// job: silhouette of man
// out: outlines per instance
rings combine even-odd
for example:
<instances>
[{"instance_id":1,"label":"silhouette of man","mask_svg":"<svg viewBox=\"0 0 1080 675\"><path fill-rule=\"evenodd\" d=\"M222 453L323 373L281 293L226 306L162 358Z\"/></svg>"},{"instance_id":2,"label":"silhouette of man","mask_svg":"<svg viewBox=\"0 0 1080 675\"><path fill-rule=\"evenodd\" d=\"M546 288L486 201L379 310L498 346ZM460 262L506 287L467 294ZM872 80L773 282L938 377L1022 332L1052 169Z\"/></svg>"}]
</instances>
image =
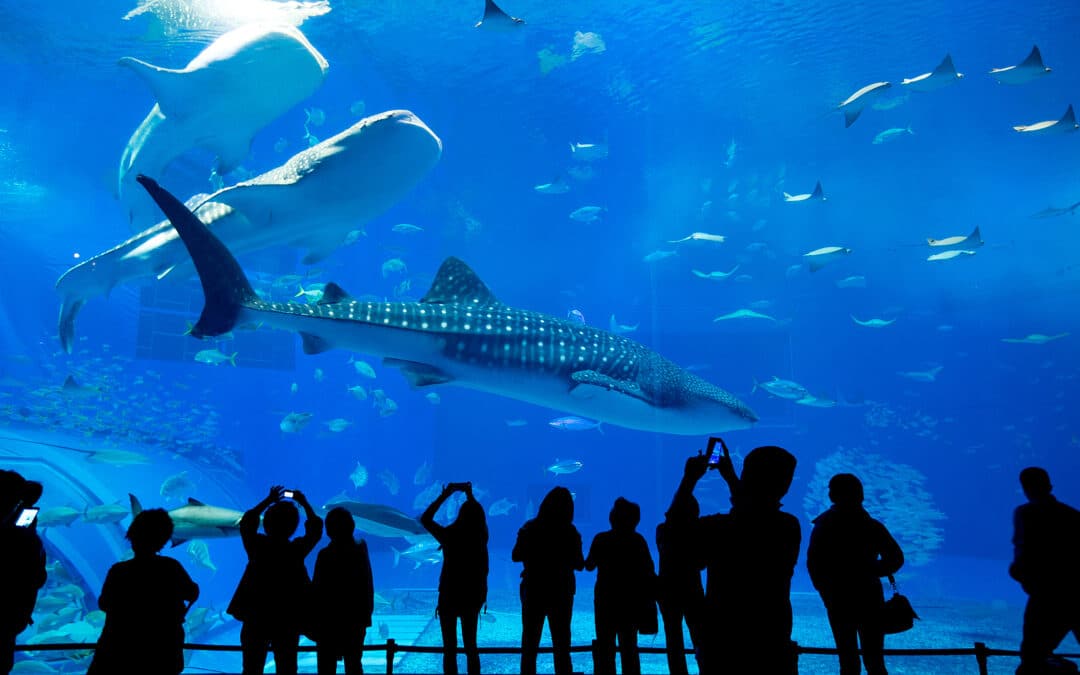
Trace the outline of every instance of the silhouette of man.
<instances>
[{"instance_id":1,"label":"silhouette of man","mask_svg":"<svg viewBox=\"0 0 1080 675\"><path fill-rule=\"evenodd\" d=\"M781 447L765 446L752 451L745 457L742 475L734 484L733 507L730 513L705 516L698 518L699 564L707 569L704 640L698 645L705 675L750 675L761 673L784 675L797 672L797 660L790 637L792 626L790 583L799 552L801 531L798 519L780 510L780 500L786 493L793 478L796 458ZM686 505L696 484L708 469L708 456L699 454L688 459L674 503Z\"/></svg>"},{"instance_id":2,"label":"silhouette of man","mask_svg":"<svg viewBox=\"0 0 1080 675\"><path fill-rule=\"evenodd\" d=\"M175 525L164 509L148 509L136 515L126 533L134 554L133 559L114 564L108 573L98 600L99 607L107 616L87 675L111 675L115 673L142 673L148 675L177 675L183 670L184 616L199 595L199 589L178 561L158 554L172 536Z\"/></svg>"},{"instance_id":3,"label":"silhouette of man","mask_svg":"<svg viewBox=\"0 0 1080 675\"><path fill-rule=\"evenodd\" d=\"M829 497L833 505L815 519L807 554L807 566L812 582L823 600L839 655L840 675L857 675L861 672L858 651L861 644L867 675L887 675L883 656L884 634L879 620L885 603L880 578L895 574L903 564L904 558L901 549L884 525L870 516L863 507L864 493L862 484L856 476L844 473L833 476L829 483Z\"/></svg>"},{"instance_id":4,"label":"silhouette of man","mask_svg":"<svg viewBox=\"0 0 1080 675\"><path fill-rule=\"evenodd\" d=\"M581 535L573 524L574 504L570 491L564 487L556 487L551 490L542 501L535 518L525 523L519 531L511 559L524 565L520 590L522 609L522 642L521 675L536 675L536 659L545 619L547 619L554 652L554 670L557 675L571 675L572 661L570 654L571 624L576 586L575 572L585 569Z\"/></svg>"},{"instance_id":5,"label":"silhouette of man","mask_svg":"<svg viewBox=\"0 0 1080 675\"><path fill-rule=\"evenodd\" d=\"M312 583L314 638L317 644L318 675L334 675L339 658L344 660L345 675L358 675L363 672L362 663L363 648L367 628L371 626L374 607L374 592L373 577L367 543L354 540L355 523L350 513L343 508L337 506L327 514L324 525L331 542L318 553Z\"/></svg>"},{"instance_id":6,"label":"silhouette of man","mask_svg":"<svg viewBox=\"0 0 1080 675\"><path fill-rule=\"evenodd\" d=\"M299 512L294 504L284 500L283 486L272 486L267 497L243 515L240 524L241 538L249 560L227 612L243 623L240 638L243 656L243 675L263 675L267 652L273 650L277 673L293 675L297 672L297 653L300 633L306 618L310 580L304 561L322 537L323 524L301 491L293 491L294 499L305 511L305 534L294 540L290 539L299 525ZM261 516L266 535L257 533Z\"/></svg>"},{"instance_id":7,"label":"silhouette of man","mask_svg":"<svg viewBox=\"0 0 1080 675\"><path fill-rule=\"evenodd\" d=\"M480 612L486 601L489 565L488 552L488 531L484 509L473 496L471 483L452 483L447 485L420 517L420 522L439 543L444 554L444 559L440 576L437 612L439 617L444 648L443 671L446 675L457 675L457 625L460 618L462 638L469 675L480 675L480 662L477 644L477 631ZM447 526L442 526L434 520L434 516L445 501L458 489L466 495L466 500L462 505L454 522Z\"/></svg>"},{"instance_id":8,"label":"silhouette of man","mask_svg":"<svg viewBox=\"0 0 1080 675\"><path fill-rule=\"evenodd\" d=\"M669 675L688 675L682 625L685 620L693 645L698 649L706 637L700 633L704 595L700 567L697 563L696 544L696 526L700 511L698 501L692 496L678 504L672 504L665 515L665 520L656 527L656 542L659 560L658 583L658 597L664 627Z\"/></svg>"},{"instance_id":9,"label":"silhouette of man","mask_svg":"<svg viewBox=\"0 0 1080 675\"><path fill-rule=\"evenodd\" d=\"M0 675L7 675L14 666L14 648L17 636L31 623L38 590L46 583L45 552L34 523L23 526L16 525L23 509L33 507L41 497L42 487L40 483L25 480L18 472L0 469Z\"/></svg>"},{"instance_id":10,"label":"silhouette of man","mask_svg":"<svg viewBox=\"0 0 1080 675\"><path fill-rule=\"evenodd\" d=\"M656 580L653 562L646 540L636 530L640 517L640 506L619 496L608 517L612 530L596 534L585 562L585 570L597 570L594 598L597 652L594 670L597 675L615 675L615 638L621 648L622 675L637 675L641 672L637 638L638 631L644 628L656 633Z\"/></svg>"},{"instance_id":11,"label":"silhouette of man","mask_svg":"<svg viewBox=\"0 0 1080 675\"><path fill-rule=\"evenodd\" d=\"M1040 467L1028 467L1021 471L1019 479L1028 502L1016 508L1014 515L1014 558L1009 569L1010 576L1021 584L1029 598L1025 609L1021 647L1021 663L1016 671L1017 675L1036 675L1046 672L1056 672L1050 668L1053 652L1070 630L1080 641L1080 512L1056 499L1052 494L1052 485L1048 473Z\"/></svg>"}]
</instances>

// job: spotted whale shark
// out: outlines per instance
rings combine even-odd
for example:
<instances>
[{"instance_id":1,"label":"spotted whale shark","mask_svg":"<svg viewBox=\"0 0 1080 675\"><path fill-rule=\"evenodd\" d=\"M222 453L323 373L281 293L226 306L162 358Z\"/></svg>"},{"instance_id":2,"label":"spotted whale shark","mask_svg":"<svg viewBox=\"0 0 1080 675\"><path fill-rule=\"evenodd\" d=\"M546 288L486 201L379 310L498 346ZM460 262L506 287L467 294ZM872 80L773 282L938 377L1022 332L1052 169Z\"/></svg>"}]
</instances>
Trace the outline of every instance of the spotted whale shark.
<instances>
[{"instance_id":1,"label":"spotted whale shark","mask_svg":"<svg viewBox=\"0 0 1080 675\"><path fill-rule=\"evenodd\" d=\"M367 302L354 299L336 284L328 283L318 304L262 301L229 250L186 206L151 179L141 175L137 179L170 220L191 256L205 295L205 308L190 333L196 337L212 337L229 331L238 323L251 321L300 334L305 354L344 349L381 356L385 365L399 368L411 385L420 388L451 384L488 392L633 429L685 435L699 435L751 427L758 417L733 395L691 373L644 346L617 334L501 303L465 262L453 257L444 260L429 290L419 302Z\"/></svg>"},{"instance_id":2,"label":"spotted whale shark","mask_svg":"<svg viewBox=\"0 0 1080 675\"><path fill-rule=\"evenodd\" d=\"M434 167L441 155L441 140L418 118L409 111L397 110L375 114L310 148L301 151L280 166L250 180L187 200L195 214L239 255L272 246L292 246L306 249L305 263L314 263L344 244L349 232L384 212L410 190ZM134 282L152 282L166 278L186 278L191 271L189 258L169 221L162 221L108 250L84 260L64 272L55 286L62 299L58 329L62 347L69 352L74 344L75 318L87 300L110 292L117 285Z\"/></svg>"}]
</instances>

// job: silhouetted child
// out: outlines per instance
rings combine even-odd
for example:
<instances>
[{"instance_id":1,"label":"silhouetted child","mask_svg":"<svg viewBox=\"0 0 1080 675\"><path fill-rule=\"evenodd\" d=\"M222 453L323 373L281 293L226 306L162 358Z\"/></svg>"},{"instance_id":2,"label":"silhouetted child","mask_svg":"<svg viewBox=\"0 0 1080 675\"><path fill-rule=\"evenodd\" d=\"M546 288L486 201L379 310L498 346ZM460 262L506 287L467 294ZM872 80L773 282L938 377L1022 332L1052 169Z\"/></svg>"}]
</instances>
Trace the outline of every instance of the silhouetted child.
<instances>
[{"instance_id":1,"label":"silhouetted child","mask_svg":"<svg viewBox=\"0 0 1080 675\"><path fill-rule=\"evenodd\" d=\"M782 448L768 445L751 451L744 460L743 471L735 485L731 513L705 516L698 519L700 564L707 568L703 634L707 636L698 647L704 675L765 673L780 675L797 672L797 661L791 640L792 614L790 599L790 582L799 553L801 529L797 518L780 510L780 500L790 487L796 463L795 457ZM708 456L699 454L687 460L683 478L672 503L686 509L694 487L708 468Z\"/></svg>"},{"instance_id":2,"label":"silhouetted child","mask_svg":"<svg viewBox=\"0 0 1080 675\"><path fill-rule=\"evenodd\" d=\"M702 584L700 566L697 560L697 520L699 516L699 505L692 495L687 500L672 504L665 515L665 521L656 526L656 542L658 554L658 599L664 627L669 675L688 675L682 626L684 618L694 646L699 648L705 636L700 632L704 599L704 588Z\"/></svg>"},{"instance_id":3,"label":"silhouetted child","mask_svg":"<svg viewBox=\"0 0 1080 675\"><path fill-rule=\"evenodd\" d=\"M844 473L833 476L829 483L829 497L833 505L815 519L807 553L807 567L812 581L822 598L839 655L840 675L857 675L861 672L859 658L860 645L867 675L887 675L883 654L884 634L880 621L885 603L881 578L895 574L904 563L902 550L884 525L870 516L863 507L864 487L856 476Z\"/></svg>"},{"instance_id":4,"label":"silhouetted child","mask_svg":"<svg viewBox=\"0 0 1080 675\"><path fill-rule=\"evenodd\" d=\"M44 549L34 523L19 525L18 520L24 509L34 506L42 495L42 484L28 480L15 471L0 470L0 675L7 675L14 665L14 649L17 636L31 624L38 591L46 582L46 562Z\"/></svg>"},{"instance_id":5,"label":"silhouetted child","mask_svg":"<svg viewBox=\"0 0 1080 675\"><path fill-rule=\"evenodd\" d=\"M302 627L309 614L308 608L310 580L304 560L321 538L323 523L300 491L294 491L294 499L305 510L305 535L290 541L299 524L299 514L295 505L283 500L283 486L274 486L263 500L244 514L240 522L241 537L248 556L248 563L227 612L243 623L240 638L243 655L243 675L263 675L267 652L273 650L277 673L293 675L297 672L297 650ZM266 535L257 533L261 516Z\"/></svg>"},{"instance_id":6,"label":"silhouetted child","mask_svg":"<svg viewBox=\"0 0 1080 675\"><path fill-rule=\"evenodd\" d=\"M460 619L463 646L466 655L467 671L470 675L480 675L480 662L477 647L477 631L480 611L486 601L489 565L487 548L488 534L485 511L473 495L471 483L452 483L444 487L441 493L420 517L420 522L440 544L444 555L439 584L438 612L444 648L443 673L453 675L458 673L456 654L457 648L457 624ZM454 522L446 527L434 521L434 516L445 501L458 489L467 496Z\"/></svg>"},{"instance_id":7,"label":"silhouetted child","mask_svg":"<svg viewBox=\"0 0 1080 675\"><path fill-rule=\"evenodd\" d=\"M1009 569L1010 576L1019 582L1029 597L1024 613L1023 634L1020 650L1022 662L1016 671L1017 675L1037 675L1056 672L1076 672L1062 668L1065 664L1051 655L1069 632L1080 642L1080 528L1080 512L1056 499L1052 494L1052 483L1045 469L1029 466L1020 472L1020 483L1029 502L1018 507L1014 514L1014 558Z\"/></svg>"},{"instance_id":8,"label":"silhouetted child","mask_svg":"<svg viewBox=\"0 0 1080 675\"><path fill-rule=\"evenodd\" d=\"M564 487L555 487L545 496L535 517L520 528L512 554L512 561L524 563L520 593L522 608L522 642L521 675L536 675L536 659L545 619L548 623L554 651L554 670L557 675L570 675L572 668L570 649L573 601L576 590L575 572L584 569L581 535L573 525L574 503L570 491Z\"/></svg>"},{"instance_id":9,"label":"silhouetted child","mask_svg":"<svg viewBox=\"0 0 1080 675\"><path fill-rule=\"evenodd\" d=\"M656 580L653 562L646 540L636 530L640 517L640 506L619 496L608 516L612 529L595 535L584 563L588 571L597 570L594 599L596 634L597 643L594 670L599 675L614 675L616 637L621 651L622 674L627 675L640 674L640 659L637 642L638 631L656 633Z\"/></svg>"},{"instance_id":10,"label":"silhouetted child","mask_svg":"<svg viewBox=\"0 0 1080 675\"><path fill-rule=\"evenodd\" d=\"M135 556L130 560L117 563L109 570L98 600L99 609L106 613L106 619L87 675L113 675L117 673L138 673L148 675L177 675L183 670L184 616L199 594L199 589L178 561L158 554L172 536L175 525L164 509L148 509L137 514L126 532Z\"/></svg>"},{"instance_id":11,"label":"silhouetted child","mask_svg":"<svg viewBox=\"0 0 1080 675\"><path fill-rule=\"evenodd\" d=\"M350 513L339 506L326 515L325 526L330 542L318 555L312 581L312 615L313 637L317 644L318 675L332 675L336 673L337 661L343 658L346 675L358 675L363 672L362 659L366 630L371 625L374 606L373 576L366 542L354 540L355 523Z\"/></svg>"}]
</instances>

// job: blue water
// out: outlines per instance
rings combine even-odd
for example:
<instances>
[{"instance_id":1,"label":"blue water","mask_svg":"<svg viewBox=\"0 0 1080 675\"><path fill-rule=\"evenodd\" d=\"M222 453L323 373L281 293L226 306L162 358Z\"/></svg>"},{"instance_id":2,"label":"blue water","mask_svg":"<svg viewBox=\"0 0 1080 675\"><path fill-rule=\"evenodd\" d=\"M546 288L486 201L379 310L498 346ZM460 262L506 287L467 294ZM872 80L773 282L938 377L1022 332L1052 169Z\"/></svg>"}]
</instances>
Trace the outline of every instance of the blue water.
<instances>
[{"instance_id":1,"label":"blue water","mask_svg":"<svg viewBox=\"0 0 1080 675\"><path fill-rule=\"evenodd\" d=\"M992 646L1014 647L1021 594L1006 574L1018 469L1034 463L1049 468L1060 499L1080 503L1076 407L1079 214L1035 220L1035 212L1080 201L1078 135L1016 134L1011 126L1059 118L1080 86L1080 6L1067 2L881 3L506 2L506 10L528 22L508 34L473 29L482 3L349 3L332 0L330 12L304 20L299 28L331 64L324 85L258 133L240 171L223 177L226 185L273 168L304 147L305 108L319 108L326 121L310 131L323 140L361 119L349 106L362 100L365 116L401 107L417 114L443 142L443 157L408 196L364 226L367 236L331 255L306 282L336 281L353 293L389 297L405 278L418 299L447 255L465 259L504 303L563 317L578 309L589 325L639 324L630 336L737 396L761 417L755 428L724 434L738 454L767 443L786 446L800 463L785 506L804 519L804 542L824 497L814 471L853 467L865 480L870 503L910 553L905 581L929 596L997 606L1008 630ZM470 480L486 491L485 506L504 498L517 505L507 516L492 516L492 587L511 600L518 570L507 555L517 529L547 488L564 483L576 493L578 526L588 543L620 494L641 503L647 539L669 501L686 458L706 439L626 430L563 432L546 424L563 413L456 387L439 387L437 405L370 355L377 379L359 376L344 351L305 356L294 337L238 335L236 342L148 348L139 323L163 314L132 284L90 301L78 317L74 354L63 354L56 337L56 279L69 267L128 238L126 211L115 197L118 157L155 100L141 80L115 64L123 55L178 69L224 32L268 11L276 3L161 2L157 10L122 20L133 4L121 1L0 6L0 266L0 376L1 460L45 482L44 508L127 501L129 491L147 505L179 506L158 493L162 480L188 470L194 498L243 511L276 482L304 489L319 505L340 494L417 513L413 498L432 482ZM65 560L92 598L107 567L125 553L119 529L76 522L44 531L52 557ZM215 574L174 548L204 589L203 603L223 608L245 562L238 541L209 541ZM437 567L392 566L395 541L371 539L379 590L434 587ZM178 196L209 192L213 153L193 148L158 179ZM834 107L861 86L891 80L887 110L867 109L848 130ZM1021 61L1037 43L1052 73L1022 86L998 85L986 71ZM965 78L937 92L905 94L899 80L932 70L948 52ZM978 224L985 244L972 256L931 263L925 239L967 234ZM776 375L841 405L818 409L771 397L753 385ZM309 274L294 248L241 259L250 275ZM153 282L193 302L163 313L176 334L197 317L199 289L193 280ZM678 247L678 255L649 264L644 257L695 231L723 234L725 243ZM808 251L835 244L853 252L817 273L793 269ZM117 447L143 453L149 463L122 467L88 462L85 451ZM400 408L387 417L345 389L383 390ZM608 143L607 159L576 163L568 146L572 142ZM73 400L57 391L68 374L105 393ZM238 366L197 364L194 351L218 345ZM776 319L712 322L719 315L751 306ZM781 194L809 192L820 179L828 201L788 204ZM577 32L598 34L605 50L571 54ZM309 427L284 434L278 424L289 412L313 413ZM585 204L607 208L599 222L584 225L567 216ZM543 470L557 459L581 460L581 472L557 477ZM567 194L543 195L532 189L561 175L572 185ZM1001 342L1034 334L1072 334L1042 345ZM727 494L713 487L701 494L707 509L725 509ZM392 258L404 259L409 274L384 278L380 265ZM720 283L697 279L691 270L730 271L738 274ZM897 375L941 366L934 382L917 382ZM879 131L910 127L914 133L873 145ZM896 319L883 329L857 326L850 317ZM589 629L591 602L580 598L578 629ZM370 476L360 489L348 477L359 461ZM838 288L837 280L865 275L866 288ZM325 424L336 417L352 423L338 434ZM397 223L415 223L423 232L397 234ZM290 357L265 361L270 343ZM426 462L431 476L414 485L414 473ZM812 590L800 567L795 590ZM379 472L401 482L393 495Z\"/></svg>"}]
</instances>

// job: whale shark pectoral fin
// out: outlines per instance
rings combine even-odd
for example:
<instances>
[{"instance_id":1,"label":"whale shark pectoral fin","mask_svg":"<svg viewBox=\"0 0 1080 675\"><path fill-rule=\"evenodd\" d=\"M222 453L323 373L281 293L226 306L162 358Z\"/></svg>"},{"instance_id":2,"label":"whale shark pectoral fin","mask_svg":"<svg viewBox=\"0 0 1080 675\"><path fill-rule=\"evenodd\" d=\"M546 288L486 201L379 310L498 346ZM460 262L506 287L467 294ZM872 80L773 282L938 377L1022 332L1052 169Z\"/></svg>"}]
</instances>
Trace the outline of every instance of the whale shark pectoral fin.
<instances>
[{"instance_id":1,"label":"whale shark pectoral fin","mask_svg":"<svg viewBox=\"0 0 1080 675\"><path fill-rule=\"evenodd\" d=\"M492 292L468 265L456 257L448 257L441 265L431 286L420 302L436 304L467 303L477 305L488 306L500 304Z\"/></svg>"},{"instance_id":2,"label":"whale shark pectoral fin","mask_svg":"<svg viewBox=\"0 0 1080 675\"><path fill-rule=\"evenodd\" d=\"M58 323L58 335L62 348L66 353L71 354L73 349L75 336L75 319L85 302L84 298L75 300L68 298L64 298L61 305L60 313Z\"/></svg>"},{"instance_id":3,"label":"whale shark pectoral fin","mask_svg":"<svg viewBox=\"0 0 1080 675\"><path fill-rule=\"evenodd\" d=\"M301 331L299 334L302 340L302 348L304 353L308 355L323 353L334 347L326 340L319 336Z\"/></svg>"},{"instance_id":4,"label":"whale shark pectoral fin","mask_svg":"<svg viewBox=\"0 0 1080 675\"><path fill-rule=\"evenodd\" d=\"M640 401L648 402L649 398L638 384L628 381L616 379L593 370L586 370L573 372L570 378L574 381L570 388L570 396L579 399L590 399L600 394L613 392L620 395L627 396Z\"/></svg>"},{"instance_id":5,"label":"whale shark pectoral fin","mask_svg":"<svg viewBox=\"0 0 1080 675\"><path fill-rule=\"evenodd\" d=\"M384 358L383 365L389 367L395 367L399 369L413 388L419 388L452 382L454 378L450 375L435 367L428 364L392 358Z\"/></svg>"},{"instance_id":6,"label":"whale shark pectoral fin","mask_svg":"<svg viewBox=\"0 0 1080 675\"><path fill-rule=\"evenodd\" d=\"M850 127L858 118L863 110L857 109L855 110L844 110L845 128Z\"/></svg>"},{"instance_id":7,"label":"whale shark pectoral fin","mask_svg":"<svg viewBox=\"0 0 1080 675\"><path fill-rule=\"evenodd\" d=\"M132 70L147 83L159 105L161 112L165 117L184 118L191 114L202 102L202 97L195 95L190 80L190 73L180 70L159 67L132 57L123 57L117 63Z\"/></svg>"}]
</instances>

